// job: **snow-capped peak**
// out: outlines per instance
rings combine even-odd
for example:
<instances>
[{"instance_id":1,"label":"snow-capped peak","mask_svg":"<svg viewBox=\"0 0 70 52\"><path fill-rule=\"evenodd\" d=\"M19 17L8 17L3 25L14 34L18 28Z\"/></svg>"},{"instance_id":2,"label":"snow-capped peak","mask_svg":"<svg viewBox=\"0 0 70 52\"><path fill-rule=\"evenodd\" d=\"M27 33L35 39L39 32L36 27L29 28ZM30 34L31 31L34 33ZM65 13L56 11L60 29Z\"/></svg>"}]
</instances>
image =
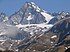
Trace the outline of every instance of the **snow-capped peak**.
<instances>
[{"instance_id":1,"label":"snow-capped peak","mask_svg":"<svg viewBox=\"0 0 70 52\"><path fill-rule=\"evenodd\" d=\"M17 24L41 24L41 23L49 23L49 21L53 18L55 18L46 12L46 11L45 11L36 5L34 2L27 2L27 3L25 3L25 5L17 12L14 15L11 16L11 19L10 19L14 24L18 23ZM28 21L30 21L28 22ZM16 22L16 23L15 22Z\"/></svg>"},{"instance_id":2,"label":"snow-capped peak","mask_svg":"<svg viewBox=\"0 0 70 52\"><path fill-rule=\"evenodd\" d=\"M49 14L44 10L37 6L34 2L30 2L31 7L33 7L36 11L37 12L41 13L45 18L45 19L47 22L47 23L53 18L55 18Z\"/></svg>"}]
</instances>

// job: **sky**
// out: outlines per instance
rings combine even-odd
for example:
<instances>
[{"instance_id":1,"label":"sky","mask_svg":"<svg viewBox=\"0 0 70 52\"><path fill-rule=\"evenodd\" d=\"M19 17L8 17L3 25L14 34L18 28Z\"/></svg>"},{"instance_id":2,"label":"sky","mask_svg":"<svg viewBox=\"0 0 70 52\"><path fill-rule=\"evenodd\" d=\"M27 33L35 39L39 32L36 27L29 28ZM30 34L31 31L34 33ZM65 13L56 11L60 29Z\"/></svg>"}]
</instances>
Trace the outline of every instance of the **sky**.
<instances>
[{"instance_id":1,"label":"sky","mask_svg":"<svg viewBox=\"0 0 70 52\"><path fill-rule=\"evenodd\" d=\"M60 12L61 11L70 12L70 0L0 0L0 13L3 12L5 13L9 16L16 12L17 11L23 6L25 2L29 2L33 1L34 2L41 8L47 11L52 13L53 12Z\"/></svg>"}]
</instances>

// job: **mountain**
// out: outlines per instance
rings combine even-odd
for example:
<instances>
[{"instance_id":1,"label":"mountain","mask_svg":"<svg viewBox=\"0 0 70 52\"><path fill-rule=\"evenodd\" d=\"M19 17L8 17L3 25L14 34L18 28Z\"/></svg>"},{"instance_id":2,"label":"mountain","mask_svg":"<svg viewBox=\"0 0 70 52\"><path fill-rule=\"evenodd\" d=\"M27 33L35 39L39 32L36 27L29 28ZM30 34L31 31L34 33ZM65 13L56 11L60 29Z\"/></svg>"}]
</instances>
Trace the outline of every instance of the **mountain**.
<instances>
[{"instance_id":1,"label":"mountain","mask_svg":"<svg viewBox=\"0 0 70 52\"><path fill-rule=\"evenodd\" d=\"M47 24L48 24L51 19L53 18L50 14L39 7L33 2L27 2L23 5L25 6L23 6L19 9L20 10L16 12L9 17L4 13L1 13L0 16L0 27L1 25L0 29L0 33L1 39L10 38L13 39L24 39L26 37L33 35L32 33L36 33L39 34L37 33L41 34L42 32L43 30L43 32L46 31L51 27L53 26L51 25L45 25ZM37 30L39 27L40 29L46 27L48 28L41 30L42 31ZM28 25L29 24L31 25ZM4 37L5 37L6 38L4 38ZM45 24L45 23L46 23L46 24ZM36 28L36 29L35 29L35 28Z\"/></svg>"},{"instance_id":2,"label":"mountain","mask_svg":"<svg viewBox=\"0 0 70 52\"><path fill-rule=\"evenodd\" d=\"M25 52L29 51L30 48L31 51L29 52L33 51L31 50L32 48L35 52L36 50L40 51L40 52L44 52L44 51L46 52L48 49L48 51L49 52L49 50L51 51L53 50L50 50L51 48L57 46L61 45L65 43L65 39L69 34L70 36L70 13L68 12L64 12L64 11L56 13L51 13L47 12L39 7L33 2L26 2L20 9L9 17L10 16L8 16L4 13L0 13L0 41L4 41L5 42L0 42L0 47L2 47L0 48L5 47L4 50L6 47L7 46L7 50L8 48L12 50L12 46L13 47L16 49L16 48L20 50L21 49L28 50ZM11 40L16 40L12 43L9 42L11 42L13 41ZM37 48L37 49L34 49L33 49L33 45L35 48ZM52 47L49 48L49 46L50 46ZM20 41L15 41L18 40ZM5 44L6 44L6 45L2 45ZM38 48L39 46L39 50L38 49ZM36 45L37 47L35 47ZM20 45L17 45L18 44ZM46 49L43 49L44 48Z\"/></svg>"},{"instance_id":3,"label":"mountain","mask_svg":"<svg viewBox=\"0 0 70 52\"><path fill-rule=\"evenodd\" d=\"M9 17L5 15L7 14L3 13L0 13L0 27L1 25L0 30L0 35L7 35L7 37L11 37L9 38L14 37L15 40L17 38L18 39L22 38L21 39L25 38L23 37L28 37L28 34L30 36L36 33L36 34L40 33L38 34L44 33L48 31L50 31L48 30L52 28L55 32L56 31L55 28L54 28L56 23L59 23L58 21L62 20L62 19L70 17L70 13L66 12L68 13L63 12L57 13L52 13L52 14L48 12L47 12L39 7L33 2L27 2L19 9L20 10L16 12ZM20 38L18 38L16 37L20 37ZM53 32L52 29L51 31ZM59 24L56 25L57 26Z\"/></svg>"},{"instance_id":4,"label":"mountain","mask_svg":"<svg viewBox=\"0 0 70 52\"><path fill-rule=\"evenodd\" d=\"M10 16L10 20L11 20L13 24L38 24L45 23L49 23L49 21L53 18L55 18L49 14L47 14L49 13L45 11L39 7L33 2L26 2L22 8L20 9L19 10L19 11Z\"/></svg>"}]
</instances>

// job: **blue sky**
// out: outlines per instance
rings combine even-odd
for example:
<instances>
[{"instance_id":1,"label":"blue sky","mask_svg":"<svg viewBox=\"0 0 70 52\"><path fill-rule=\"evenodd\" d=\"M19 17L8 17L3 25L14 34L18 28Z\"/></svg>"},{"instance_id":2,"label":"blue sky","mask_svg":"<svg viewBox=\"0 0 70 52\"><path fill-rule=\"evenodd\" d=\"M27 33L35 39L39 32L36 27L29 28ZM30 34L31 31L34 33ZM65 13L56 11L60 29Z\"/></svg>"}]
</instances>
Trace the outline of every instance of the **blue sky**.
<instances>
[{"instance_id":1,"label":"blue sky","mask_svg":"<svg viewBox=\"0 0 70 52\"><path fill-rule=\"evenodd\" d=\"M68 12L69 11L70 13L70 0L0 0L0 12L4 12L9 16L13 14L13 13L17 11L23 6L26 1L31 2L32 1L36 3L39 7L49 12L58 12L63 11Z\"/></svg>"}]
</instances>

